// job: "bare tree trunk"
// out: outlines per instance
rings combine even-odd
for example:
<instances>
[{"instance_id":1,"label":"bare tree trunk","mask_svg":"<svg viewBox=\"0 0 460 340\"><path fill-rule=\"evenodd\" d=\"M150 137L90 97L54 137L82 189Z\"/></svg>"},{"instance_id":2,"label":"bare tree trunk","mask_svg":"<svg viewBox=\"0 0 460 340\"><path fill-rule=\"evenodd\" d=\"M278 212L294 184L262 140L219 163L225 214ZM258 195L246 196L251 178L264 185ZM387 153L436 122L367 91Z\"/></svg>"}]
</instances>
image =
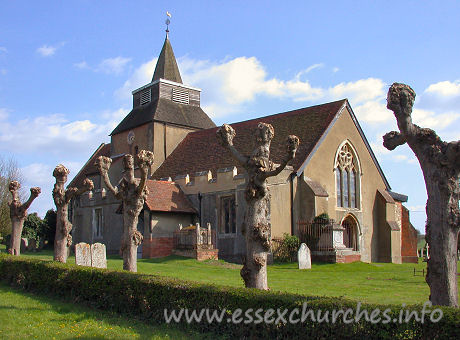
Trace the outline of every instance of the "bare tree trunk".
<instances>
[{"instance_id":1,"label":"bare tree trunk","mask_svg":"<svg viewBox=\"0 0 460 340\"><path fill-rule=\"evenodd\" d=\"M143 208L145 199L149 193L146 184L149 169L153 163L154 157L153 153L142 149L136 156L136 161L141 173L141 179L134 178L134 159L132 155L125 155L123 159L124 171L123 177L115 188L112 184L108 176L108 171L111 165L112 160L107 157L101 156L97 159L95 164L102 176L107 187L114 195L118 199L122 200L123 204L123 233L121 243L121 249L123 257L123 269L133 272L137 272L137 249L143 240L142 234L137 230L138 218L139 214Z\"/></svg>"},{"instance_id":2,"label":"bare tree trunk","mask_svg":"<svg viewBox=\"0 0 460 340\"><path fill-rule=\"evenodd\" d=\"M57 209L55 241L54 242L54 260L59 262L66 263L69 251L69 248L72 244L72 237L70 233L72 229L72 225L68 219L68 205L74 196L78 196L94 188L93 182L89 179L85 179L81 188L72 187L65 189L65 185L69 172L69 170L64 166L60 164L53 170L53 176L57 179L53 189L53 199Z\"/></svg>"},{"instance_id":3,"label":"bare tree trunk","mask_svg":"<svg viewBox=\"0 0 460 340\"><path fill-rule=\"evenodd\" d=\"M21 235L22 235L23 225L25 218L17 219L19 218L13 217L11 218L12 226L12 230L10 242L10 247L8 251L11 255L19 256L20 255Z\"/></svg>"},{"instance_id":4,"label":"bare tree trunk","mask_svg":"<svg viewBox=\"0 0 460 340\"><path fill-rule=\"evenodd\" d=\"M137 229L139 211L135 216L128 213L124 213L124 224L123 228L124 230L122 238L123 269L129 271L133 272L137 272L137 252L138 246L142 243L143 237L141 233Z\"/></svg>"},{"instance_id":5,"label":"bare tree trunk","mask_svg":"<svg viewBox=\"0 0 460 340\"><path fill-rule=\"evenodd\" d=\"M232 144L235 132L231 126L224 124L217 132L217 137L220 144L228 149L232 155L246 170L248 174L248 180L245 192L245 197L247 204L244 222L242 230L246 241L246 254L243 261L243 267L240 273L247 288L255 288L268 291L267 274L267 254L270 249L271 226L269 213L270 199L269 191L267 187L267 178L278 175L285 167L290 160L294 158L299 142L298 137L292 135L287 138L287 154L281 165L275 166L269 158L271 141L274 136L274 129L270 124L260 123L255 131L256 147L249 157L241 155Z\"/></svg>"},{"instance_id":6,"label":"bare tree trunk","mask_svg":"<svg viewBox=\"0 0 460 340\"><path fill-rule=\"evenodd\" d=\"M423 172L428 196L426 211L427 215L426 234L426 240L430 248L430 257L427 264L427 272L426 281L430 288L430 300L435 305L458 306L457 273L457 258L456 258L458 235L460 228L460 212L458 207L460 196L459 182L460 166L460 141L447 143L441 140L433 130L420 127L412 123L411 113L416 93L407 85L395 83L389 89L387 100L387 108L393 111L398 124L399 132L394 131L387 133L384 137L384 146L391 151L398 146L407 143L418 159Z\"/></svg>"},{"instance_id":7,"label":"bare tree trunk","mask_svg":"<svg viewBox=\"0 0 460 340\"><path fill-rule=\"evenodd\" d=\"M246 255L244 259L243 267L240 273L247 288L255 288L263 290L268 290L267 273L267 254L270 249L270 233L271 229L269 211L270 199L268 193L265 197L248 203L244 224L245 228L244 233L246 241Z\"/></svg>"},{"instance_id":8,"label":"bare tree trunk","mask_svg":"<svg viewBox=\"0 0 460 340\"><path fill-rule=\"evenodd\" d=\"M68 205L57 207L56 230L54 244L54 260L59 262L66 263L67 258L69 253L69 248L72 244L72 237L70 233L72 226L68 220L67 212L68 210Z\"/></svg>"},{"instance_id":9,"label":"bare tree trunk","mask_svg":"<svg viewBox=\"0 0 460 340\"><path fill-rule=\"evenodd\" d=\"M12 255L19 256L20 252L21 238L23 227L24 222L27 215L27 210L30 206L34 199L41 193L41 189L37 187L34 187L30 189L31 194L28 200L23 204L20 203L18 191L20 188L20 183L16 181L12 181L9 185L9 190L12 195L12 202L9 204L10 208L10 216L12 224L12 231L10 243L10 248L7 252Z\"/></svg>"},{"instance_id":10,"label":"bare tree trunk","mask_svg":"<svg viewBox=\"0 0 460 340\"><path fill-rule=\"evenodd\" d=\"M436 180L427 182L427 189L430 194L428 198L426 211L427 213L426 236L426 241L430 246L430 256L427 263L427 272L426 281L430 287L430 301L435 305L458 306L457 253L458 228L449 217L451 212L458 208L458 200L453 199L452 195L446 190L442 188L448 178L444 177ZM440 175L436 172L429 177L434 179Z\"/></svg>"}]
</instances>

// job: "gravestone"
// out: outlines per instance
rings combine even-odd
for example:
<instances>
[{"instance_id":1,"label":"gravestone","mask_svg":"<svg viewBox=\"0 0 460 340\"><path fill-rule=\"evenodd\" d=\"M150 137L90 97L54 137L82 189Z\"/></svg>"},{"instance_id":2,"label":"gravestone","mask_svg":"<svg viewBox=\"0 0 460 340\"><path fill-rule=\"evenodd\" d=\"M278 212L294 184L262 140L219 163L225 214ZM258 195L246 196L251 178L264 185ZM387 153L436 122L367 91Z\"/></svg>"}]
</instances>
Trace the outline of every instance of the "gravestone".
<instances>
[{"instance_id":1,"label":"gravestone","mask_svg":"<svg viewBox=\"0 0 460 340\"><path fill-rule=\"evenodd\" d=\"M299 269L311 269L311 255L310 250L306 244L302 243L298 251L298 265Z\"/></svg>"},{"instance_id":2,"label":"gravestone","mask_svg":"<svg viewBox=\"0 0 460 340\"><path fill-rule=\"evenodd\" d=\"M27 249L28 251L35 252L37 249L37 243L35 239L30 239Z\"/></svg>"},{"instance_id":3,"label":"gravestone","mask_svg":"<svg viewBox=\"0 0 460 340\"><path fill-rule=\"evenodd\" d=\"M97 268L107 268L106 253L106 247L104 244L98 243L94 243L96 244L91 245L91 266Z\"/></svg>"},{"instance_id":4,"label":"gravestone","mask_svg":"<svg viewBox=\"0 0 460 340\"><path fill-rule=\"evenodd\" d=\"M89 244L82 242L75 245L75 257L76 265L87 266L91 266L91 248Z\"/></svg>"},{"instance_id":5,"label":"gravestone","mask_svg":"<svg viewBox=\"0 0 460 340\"><path fill-rule=\"evenodd\" d=\"M28 239L26 238L21 238L20 251L21 252L25 252L27 250L28 246Z\"/></svg>"}]
</instances>

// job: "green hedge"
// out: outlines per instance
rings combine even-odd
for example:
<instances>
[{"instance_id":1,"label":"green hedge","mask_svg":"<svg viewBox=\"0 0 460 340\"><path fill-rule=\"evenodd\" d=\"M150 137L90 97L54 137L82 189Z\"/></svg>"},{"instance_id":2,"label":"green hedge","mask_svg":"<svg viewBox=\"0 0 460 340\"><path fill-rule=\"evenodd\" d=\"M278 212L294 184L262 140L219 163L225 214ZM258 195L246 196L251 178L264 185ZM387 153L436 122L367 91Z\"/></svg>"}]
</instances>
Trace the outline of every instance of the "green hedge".
<instances>
[{"instance_id":1,"label":"green hedge","mask_svg":"<svg viewBox=\"0 0 460 340\"><path fill-rule=\"evenodd\" d=\"M356 302L339 298L311 297L249 289L208 285L162 277L136 274L127 272L111 271L31 259L26 259L0 254L0 279L25 290L48 294L101 309L114 311L147 320L153 323L164 323L164 309L170 310L184 308L199 310L206 307L212 311L225 309L228 318L238 307L244 311L261 308L265 311L271 308L289 311L287 315L295 308L301 309L304 302L315 313L349 308L356 309ZM379 339L460 339L460 310L442 307L444 317L437 323L430 322L428 318L423 324L412 319L409 323L371 323L362 319L358 322L346 323L340 318L336 323L314 322L309 318L303 323L292 324L288 322L275 324L258 323L236 324L226 322L226 317L222 323L195 322L188 324L182 319L182 326L237 338L266 339L306 338L315 339L350 339L354 338ZM360 308L370 311L378 308L382 311L388 308L392 309L388 316L398 319L401 306L392 306L363 304ZM405 310L421 312L422 306L405 306Z\"/></svg>"}]
</instances>

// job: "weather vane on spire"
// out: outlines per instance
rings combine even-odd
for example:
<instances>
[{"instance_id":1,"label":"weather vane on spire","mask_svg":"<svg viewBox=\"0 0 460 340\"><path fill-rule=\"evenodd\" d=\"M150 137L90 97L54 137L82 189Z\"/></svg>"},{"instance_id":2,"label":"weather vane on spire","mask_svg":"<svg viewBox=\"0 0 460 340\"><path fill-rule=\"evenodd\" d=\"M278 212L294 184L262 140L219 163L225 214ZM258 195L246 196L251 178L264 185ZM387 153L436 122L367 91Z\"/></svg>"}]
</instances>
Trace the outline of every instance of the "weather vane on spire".
<instances>
[{"instance_id":1,"label":"weather vane on spire","mask_svg":"<svg viewBox=\"0 0 460 340\"><path fill-rule=\"evenodd\" d=\"M166 32L169 33L169 27L171 15L167 10L166 12L167 18L165 22L167 26Z\"/></svg>"}]
</instances>

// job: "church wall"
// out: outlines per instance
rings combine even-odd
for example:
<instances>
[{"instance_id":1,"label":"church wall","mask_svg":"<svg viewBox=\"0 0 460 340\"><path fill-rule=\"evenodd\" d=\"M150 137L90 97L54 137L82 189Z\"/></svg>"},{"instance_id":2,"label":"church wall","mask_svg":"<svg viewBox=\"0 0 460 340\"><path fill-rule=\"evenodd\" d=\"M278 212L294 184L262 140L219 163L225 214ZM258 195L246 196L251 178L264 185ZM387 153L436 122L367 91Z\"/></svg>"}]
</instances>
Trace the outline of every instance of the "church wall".
<instances>
[{"instance_id":1,"label":"church wall","mask_svg":"<svg viewBox=\"0 0 460 340\"><path fill-rule=\"evenodd\" d=\"M292 172L288 170L284 170L281 174L275 177L270 177L268 180L268 185L270 192L271 198L270 210L271 232L271 237L281 238L284 233L291 234L291 212L290 199L291 194L289 174Z\"/></svg>"},{"instance_id":2,"label":"church wall","mask_svg":"<svg viewBox=\"0 0 460 340\"><path fill-rule=\"evenodd\" d=\"M329 194L328 203L328 215L339 223L348 213L352 213L358 220L362 234L360 245L362 257L362 261L371 262L372 239L378 225L378 217L375 213L374 204L377 188L385 190L385 184L367 149L346 107L340 116L330 130L308 163L304 171L305 175L321 184ZM337 201L335 183L334 162L336 153L341 143L348 139L355 149L361 166L360 191L361 192L359 209L349 209L337 207Z\"/></svg>"},{"instance_id":3,"label":"church wall","mask_svg":"<svg viewBox=\"0 0 460 340\"><path fill-rule=\"evenodd\" d=\"M217 171L216 178L212 178L212 173L208 171L197 173L192 178L188 175L176 176L175 181L181 188L190 200L197 211L201 213L200 223L204 226L209 222L213 230L217 230L217 246L219 250L219 258L237 262L241 262L241 257L245 252L245 244L244 237L241 232L246 206L246 202L244 196L245 186L245 176L237 173L236 167L221 169ZM278 176L269 178L268 186L272 197L270 209L272 229L272 237L282 237L283 233L291 233L290 183L289 176L292 170L284 170ZM221 199L230 196L235 196L235 204L236 232L227 234L220 232L220 219ZM199 196L201 194L201 203Z\"/></svg>"},{"instance_id":4,"label":"church wall","mask_svg":"<svg viewBox=\"0 0 460 340\"><path fill-rule=\"evenodd\" d=\"M300 177L294 176L293 183L293 213L294 231L294 235L298 235L298 223L301 221L310 221L315 215L315 197L314 193L311 188L307 185L302 176Z\"/></svg>"},{"instance_id":5,"label":"church wall","mask_svg":"<svg viewBox=\"0 0 460 340\"><path fill-rule=\"evenodd\" d=\"M122 154L127 153L134 155L135 153L135 146L138 146L138 150L143 150L153 151L153 142L154 136L153 123L148 123L132 129L122 132L111 137L111 155L118 155ZM135 136L133 143L130 146L127 141L127 138L130 131L133 131Z\"/></svg>"},{"instance_id":6,"label":"church wall","mask_svg":"<svg viewBox=\"0 0 460 340\"><path fill-rule=\"evenodd\" d=\"M88 177L100 184L100 188L95 187L91 192L88 192L80 196L73 201L73 232L74 244L81 242L92 243L99 242L105 244L108 253L114 254L119 252L121 241L123 221L121 214L117 214L116 212L121 202L114 197L112 193L108 190L98 174L93 174ZM120 180L123 163L122 158L118 158L113 162L109 171L109 178L112 184L116 186ZM93 219L94 209L102 209L102 238L95 238L93 234Z\"/></svg>"},{"instance_id":7,"label":"church wall","mask_svg":"<svg viewBox=\"0 0 460 340\"><path fill-rule=\"evenodd\" d=\"M153 122L153 135L156 137L153 139L153 151L155 156L155 160L152 169L152 173L156 171L156 170L172 152L177 146L186 136L189 132L196 131L196 129L189 128L177 126L160 122Z\"/></svg>"},{"instance_id":8,"label":"church wall","mask_svg":"<svg viewBox=\"0 0 460 340\"><path fill-rule=\"evenodd\" d=\"M79 201L74 208L74 219L72 236L74 244L81 242L85 242L89 244L99 242L105 244L108 254L117 254L120 248L121 242L123 220L122 215L115 213L119 206L119 204L110 193L104 198L101 197L100 191L92 196L87 193L80 196ZM95 209L102 209L102 237L95 237L93 229L93 217Z\"/></svg>"},{"instance_id":9,"label":"church wall","mask_svg":"<svg viewBox=\"0 0 460 340\"><path fill-rule=\"evenodd\" d=\"M147 219L144 230L144 239L142 245L142 257L147 258L162 257L171 255L173 250L174 242L174 232L179 230L179 224L186 227L194 223L193 214L164 212L146 212Z\"/></svg>"},{"instance_id":10,"label":"church wall","mask_svg":"<svg viewBox=\"0 0 460 340\"><path fill-rule=\"evenodd\" d=\"M151 212L150 215L150 230L146 230L144 230L144 238L148 239L150 236L155 237L172 237L174 231L179 231L179 224L182 224L183 227L186 227L194 223L193 214L180 213L160 212Z\"/></svg>"},{"instance_id":11,"label":"church wall","mask_svg":"<svg viewBox=\"0 0 460 340\"><path fill-rule=\"evenodd\" d=\"M378 255L377 256L376 262L391 262L391 231L390 227L386 222L386 216L387 204L381 196L377 196L378 208L378 212L380 223L376 226L376 230L375 230L378 234L378 247L376 250L374 255Z\"/></svg>"}]
</instances>

